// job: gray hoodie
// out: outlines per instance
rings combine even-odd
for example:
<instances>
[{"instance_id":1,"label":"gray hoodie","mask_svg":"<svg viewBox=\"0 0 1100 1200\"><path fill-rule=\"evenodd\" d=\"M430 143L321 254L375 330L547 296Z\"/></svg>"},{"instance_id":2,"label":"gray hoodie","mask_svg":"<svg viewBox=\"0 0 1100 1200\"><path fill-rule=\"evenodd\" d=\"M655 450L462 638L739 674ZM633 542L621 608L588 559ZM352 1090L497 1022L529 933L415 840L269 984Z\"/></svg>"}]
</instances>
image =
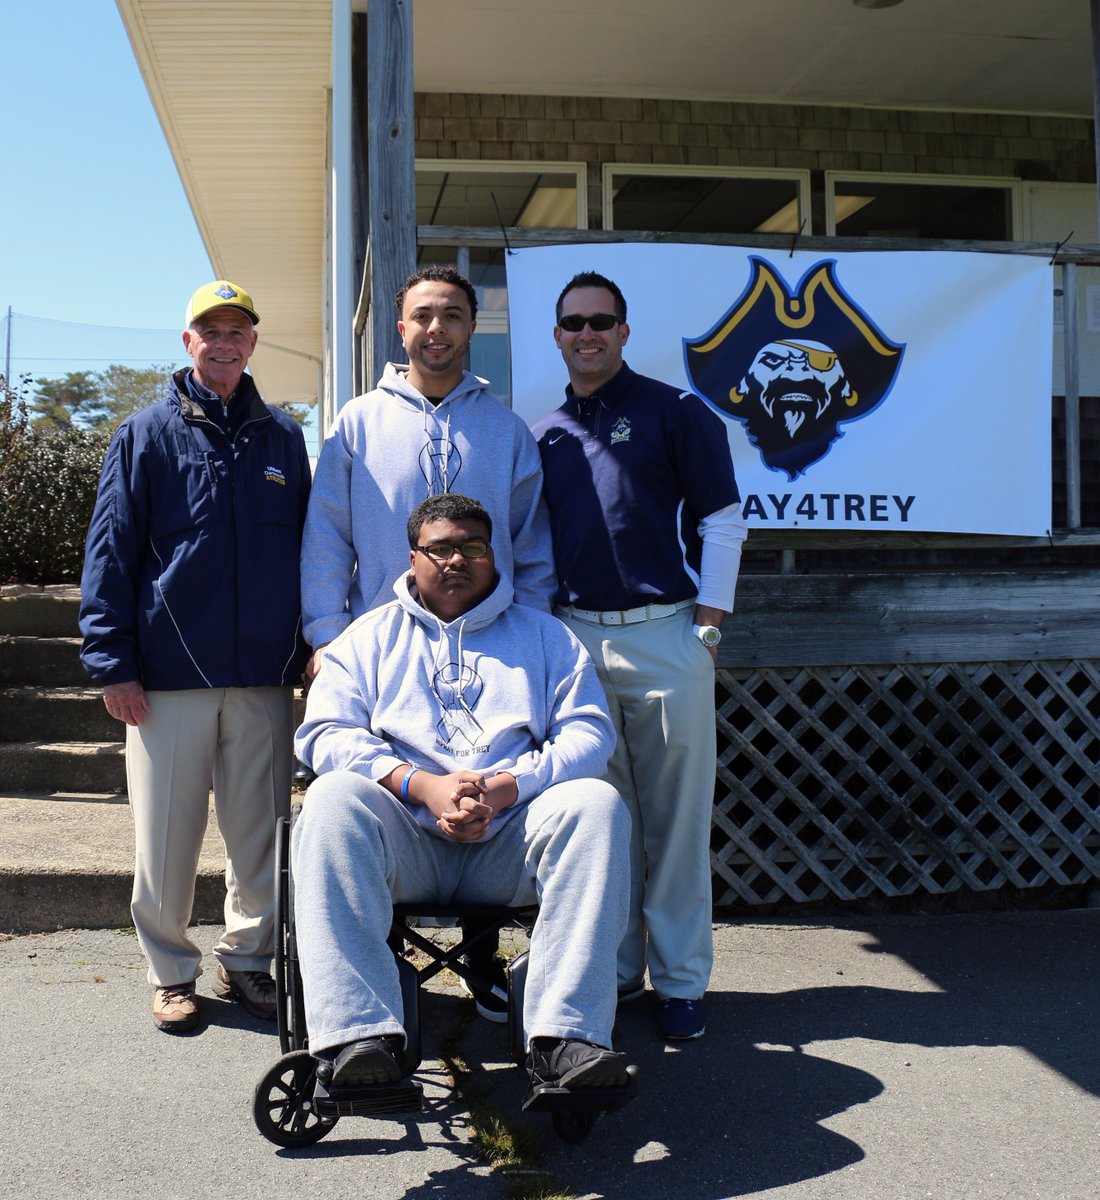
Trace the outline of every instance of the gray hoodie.
<instances>
[{"instance_id":1,"label":"gray hoodie","mask_svg":"<svg viewBox=\"0 0 1100 1200\"><path fill-rule=\"evenodd\" d=\"M356 618L390 599L390 582L408 561L407 517L426 496L456 491L477 499L489 513L494 525L493 545L498 571L513 584L516 602L548 610L556 584L547 511L542 496L542 470L538 449L527 425L489 393L486 381L466 371L456 388L435 407L407 381L407 367L389 363L375 391L353 399L342 408L319 456L303 535L301 575L304 637L313 648L331 641Z\"/></svg>"},{"instance_id":2,"label":"gray hoodie","mask_svg":"<svg viewBox=\"0 0 1100 1200\"><path fill-rule=\"evenodd\" d=\"M550 614L513 603L511 586L501 577L493 593L464 615L447 624L419 604L409 576L401 576L392 587L397 599L360 617L327 649L325 666L309 690L305 718L295 737L295 753L317 773L350 769L377 781L405 762L440 775L465 768L487 774L509 771L518 783L518 800L495 817L486 836L491 836L527 802L553 784L580 778L602 778L616 738L592 660L568 628ZM418 823L442 837L431 812L424 806L408 804Z\"/></svg>"}]
</instances>

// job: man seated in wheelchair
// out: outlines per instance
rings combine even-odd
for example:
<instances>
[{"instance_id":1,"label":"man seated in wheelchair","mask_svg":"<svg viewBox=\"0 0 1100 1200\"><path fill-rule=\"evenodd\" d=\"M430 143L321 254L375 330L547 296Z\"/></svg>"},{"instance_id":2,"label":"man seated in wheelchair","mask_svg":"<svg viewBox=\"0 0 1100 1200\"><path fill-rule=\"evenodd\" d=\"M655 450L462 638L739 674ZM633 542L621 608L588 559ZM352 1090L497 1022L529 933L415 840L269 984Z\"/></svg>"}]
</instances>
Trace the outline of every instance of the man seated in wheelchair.
<instances>
[{"instance_id":1,"label":"man seated in wheelchair","mask_svg":"<svg viewBox=\"0 0 1100 1200\"><path fill-rule=\"evenodd\" d=\"M616 1002L616 952L626 924L629 884L629 814L615 789L600 780L615 742L604 695L590 658L566 626L547 613L514 604L509 581L495 574L490 517L476 500L449 493L422 501L409 518L410 572L394 583L395 600L359 618L327 649L325 667L312 686L295 745L297 756L317 773L292 836L296 923L310 1050L334 1061L332 1088L397 1082L404 1035L398 970L386 941L393 903L421 902L541 906L531 936L523 1009L526 1062L533 1090L628 1086L625 1058L610 1049Z\"/></svg>"}]
</instances>

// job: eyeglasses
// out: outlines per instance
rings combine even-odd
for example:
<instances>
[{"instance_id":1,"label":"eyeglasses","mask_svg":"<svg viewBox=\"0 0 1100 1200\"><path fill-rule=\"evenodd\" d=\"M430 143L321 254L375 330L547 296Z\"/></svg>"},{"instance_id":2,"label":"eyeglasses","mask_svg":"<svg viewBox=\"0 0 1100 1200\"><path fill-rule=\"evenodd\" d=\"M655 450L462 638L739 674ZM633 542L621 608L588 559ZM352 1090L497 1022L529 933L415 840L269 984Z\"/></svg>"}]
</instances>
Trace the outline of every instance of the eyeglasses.
<instances>
[{"instance_id":1,"label":"eyeglasses","mask_svg":"<svg viewBox=\"0 0 1100 1200\"><path fill-rule=\"evenodd\" d=\"M469 539L460 544L442 543L435 543L425 546L416 546L415 550L422 552L434 561L439 562L449 561L458 550L464 559L477 559L485 557L489 549L489 543L484 539Z\"/></svg>"},{"instance_id":2,"label":"eyeglasses","mask_svg":"<svg viewBox=\"0 0 1100 1200\"><path fill-rule=\"evenodd\" d=\"M570 315L561 317L558 324L563 331L571 333L580 333L587 324L594 332L603 332L609 330L621 322L615 315L607 313L598 313L590 315Z\"/></svg>"}]
</instances>

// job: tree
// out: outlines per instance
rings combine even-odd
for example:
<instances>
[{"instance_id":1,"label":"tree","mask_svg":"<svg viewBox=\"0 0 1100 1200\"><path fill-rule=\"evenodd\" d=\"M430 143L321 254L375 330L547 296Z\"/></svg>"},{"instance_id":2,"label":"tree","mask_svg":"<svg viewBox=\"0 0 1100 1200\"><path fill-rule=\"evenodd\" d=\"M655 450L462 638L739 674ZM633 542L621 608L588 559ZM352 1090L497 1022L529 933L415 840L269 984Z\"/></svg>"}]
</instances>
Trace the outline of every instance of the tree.
<instances>
[{"instance_id":1,"label":"tree","mask_svg":"<svg viewBox=\"0 0 1100 1200\"><path fill-rule=\"evenodd\" d=\"M282 405L283 411L287 413L300 426L304 426L310 418L311 410L312 406L304 403L292 403Z\"/></svg>"},{"instance_id":2,"label":"tree","mask_svg":"<svg viewBox=\"0 0 1100 1200\"><path fill-rule=\"evenodd\" d=\"M101 392L97 376L90 372L82 371L69 373L61 379L42 378L35 380L35 390L30 399L29 408L33 428L61 430L71 427L90 428L102 423L104 414Z\"/></svg>"},{"instance_id":3,"label":"tree","mask_svg":"<svg viewBox=\"0 0 1100 1200\"><path fill-rule=\"evenodd\" d=\"M83 556L84 537L94 502L97 481L107 444L107 434L84 430L67 420L64 408L57 424L47 419L37 426L29 420L26 399L32 382L26 375L14 389L0 374L0 510L10 518L0 523L0 582L45 583L78 580Z\"/></svg>"},{"instance_id":4,"label":"tree","mask_svg":"<svg viewBox=\"0 0 1100 1200\"><path fill-rule=\"evenodd\" d=\"M170 365L154 364L144 368L135 368L113 363L98 375L100 389L106 414L103 423L104 427L113 431L126 417L148 405L163 395L174 368Z\"/></svg>"},{"instance_id":5,"label":"tree","mask_svg":"<svg viewBox=\"0 0 1100 1200\"><path fill-rule=\"evenodd\" d=\"M152 365L143 369L113 363L101 372L71 372L60 379L38 378L29 406L35 429L63 430L70 428L99 430L111 432L128 416L151 403L162 395L173 368L166 365Z\"/></svg>"},{"instance_id":6,"label":"tree","mask_svg":"<svg viewBox=\"0 0 1100 1200\"><path fill-rule=\"evenodd\" d=\"M17 384L11 385L6 377L0 372L0 489L9 474L18 473L17 453L28 424L26 400L31 384L30 375L23 375Z\"/></svg>"}]
</instances>

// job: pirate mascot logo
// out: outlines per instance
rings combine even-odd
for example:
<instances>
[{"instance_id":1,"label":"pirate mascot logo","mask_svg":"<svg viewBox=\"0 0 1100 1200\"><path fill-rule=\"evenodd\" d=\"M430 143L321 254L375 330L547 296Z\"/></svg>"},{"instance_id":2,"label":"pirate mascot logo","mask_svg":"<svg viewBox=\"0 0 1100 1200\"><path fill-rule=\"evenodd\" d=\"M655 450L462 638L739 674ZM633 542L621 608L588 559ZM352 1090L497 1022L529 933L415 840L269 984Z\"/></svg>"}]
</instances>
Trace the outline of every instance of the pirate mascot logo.
<instances>
[{"instance_id":1,"label":"pirate mascot logo","mask_svg":"<svg viewBox=\"0 0 1100 1200\"><path fill-rule=\"evenodd\" d=\"M684 339L686 369L694 389L724 416L741 422L766 466L795 479L823 457L842 434L841 424L864 418L883 401L895 381L905 346L889 340L839 286L833 259L819 263L806 272L794 294L770 263L753 255L750 281L739 299L711 330L697 339Z\"/></svg>"}]
</instances>

